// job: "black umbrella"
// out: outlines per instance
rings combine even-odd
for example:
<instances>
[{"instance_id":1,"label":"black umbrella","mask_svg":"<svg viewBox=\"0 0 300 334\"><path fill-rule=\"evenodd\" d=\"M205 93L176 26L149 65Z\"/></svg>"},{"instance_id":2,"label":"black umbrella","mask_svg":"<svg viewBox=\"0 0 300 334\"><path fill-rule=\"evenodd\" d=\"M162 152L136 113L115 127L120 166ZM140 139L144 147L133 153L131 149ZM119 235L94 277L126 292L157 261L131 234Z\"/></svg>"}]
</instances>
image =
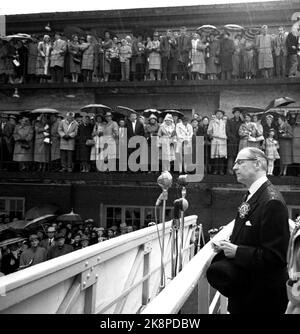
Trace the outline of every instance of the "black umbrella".
<instances>
[{"instance_id":1,"label":"black umbrella","mask_svg":"<svg viewBox=\"0 0 300 334\"><path fill-rule=\"evenodd\" d=\"M41 206L36 206L32 208L25 213L25 216L26 220L32 220L40 217L44 215L53 214L57 213L57 212L59 209L56 205L48 204Z\"/></svg>"},{"instance_id":2,"label":"black umbrella","mask_svg":"<svg viewBox=\"0 0 300 334\"><path fill-rule=\"evenodd\" d=\"M21 242L26 240L26 238L22 237L17 237L8 239L5 240L0 242L0 248L6 246Z\"/></svg>"},{"instance_id":3,"label":"black umbrella","mask_svg":"<svg viewBox=\"0 0 300 334\"><path fill-rule=\"evenodd\" d=\"M88 113L92 113L96 115L102 115L106 112L108 111L112 111L112 109L108 106L101 104L90 104L80 108L81 111Z\"/></svg>"},{"instance_id":4,"label":"black umbrella","mask_svg":"<svg viewBox=\"0 0 300 334\"><path fill-rule=\"evenodd\" d=\"M285 97L279 97L281 98L277 98L271 101L270 102L266 108L263 110L268 111L269 109L276 108L277 108L289 105L290 104L295 103L295 100L291 99L293 98Z\"/></svg>"},{"instance_id":5,"label":"black umbrella","mask_svg":"<svg viewBox=\"0 0 300 334\"><path fill-rule=\"evenodd\" d=\"M147 118L151 117L149 116L153 114L157 117L158 117L162 115L162 112L158 110L154 109L147 109L143 111L143 116L147 117Z\"/></svg>"},{"instance_id":6,"label":"black umbrella","mask_svg":"<svg viewBox=\"0 0 300 334\"><path fill-rule=\"evenodd\" d=\"M166 110L163 112L163 116L165 116L167 114L171 114L172 116L177 115L179 117L183 117L184 115L181 111L175 110Z\"/></svg>"},{"instance_id":7,"label":"black umbrella","mask_svg":"<svg viewBox=\"0 0 300 334\"><path fill-rule=\"evenodd\" d=\"M29 230L36 229L41 226L42 228L44 223L45 224L55 221L57 216L53 214L48 214L41 216L28 222L27 220L25 227L24 225L24 229Z\"/></svg>"},{"instance_id":8,"label":"black umbrella","mask_svg":"<svg viewBox=\"0 0 300 334\"><path fill-rule=\"evenodd\" d=\"M238 110L243 114L249 113L250 114L262 114L264 113L264 109L256 107L250 106L238 106L233 108L233 112L237 110Z\"/></svg>"},{"instance_id":9,"label":"black umbrella","mask_svg":"<svg viewBox=\"0 0 300 334\"><path fill-rule=\"evenodd\" d=\"M121 114L126 117L127 117L131 116L129 115L133 113L138 114L134 109L127 107L121 106L117 106L116 108L120 114Z\"/></svg>"}]
</instances>

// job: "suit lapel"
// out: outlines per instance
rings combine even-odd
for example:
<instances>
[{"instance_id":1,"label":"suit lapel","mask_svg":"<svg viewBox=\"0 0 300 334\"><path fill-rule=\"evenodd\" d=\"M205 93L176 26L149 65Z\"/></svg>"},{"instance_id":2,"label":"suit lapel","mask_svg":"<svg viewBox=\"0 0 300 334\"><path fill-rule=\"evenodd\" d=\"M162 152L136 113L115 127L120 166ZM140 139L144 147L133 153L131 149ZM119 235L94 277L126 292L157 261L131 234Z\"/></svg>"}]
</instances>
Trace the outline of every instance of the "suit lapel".
<instances>
[{"instance_id":1,"label":"suit lapel","mask_svg":"<svg viewBox=\"0 0 300 334\"><path fill-rule=\"evenodd\" d=\"M259 199L262 194L267 187L271 184L269 180L264 183L261 186L247 202L250 206L249 211L244 218L241 218L238 211L236 216L235 223L232 234L230 239L232 243L234 243L246 221L249 220L249 217L255 209L259 203Z\"/></svg>"}]
</instances>

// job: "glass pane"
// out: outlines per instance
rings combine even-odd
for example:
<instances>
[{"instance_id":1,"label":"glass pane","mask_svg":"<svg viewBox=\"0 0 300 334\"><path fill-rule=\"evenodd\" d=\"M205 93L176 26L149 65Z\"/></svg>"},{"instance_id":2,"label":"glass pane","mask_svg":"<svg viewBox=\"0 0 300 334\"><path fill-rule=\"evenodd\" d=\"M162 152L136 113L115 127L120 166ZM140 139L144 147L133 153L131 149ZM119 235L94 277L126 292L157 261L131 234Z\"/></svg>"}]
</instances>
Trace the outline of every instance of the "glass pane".
<instances>
[{"instance_id":1,"label":"glass pane","mask_svg":"<svg viewBox=\"0 0 300 334\"><path fill-rule=\"evenodd\" d=\"M23 200L17 200L16 202L17 206L16 204L17 208L15 208L19 211L23 211Z\"/></svg>"},{"instance_id":2,"label":"glass pane","mask_svg":"<svg viewBox=\"0 0 300 334\"><path fill-rule=\"evenodd\" d=\"M10 203L9 206L10 211L15 211L16 209L16 200L10 200L9 203Z\"/></svg>"},{"instance_id":3,"label":"glass pane","mask_svg":"<svg viewBox=\"0 0 300 334\"><path fill-rule=\"evenodd\" d=\"M0 212L5 212L5 208L6 210L5 205L5 201L6 203L5 199L0 199Z\"/></svg>"},{"instance_id":4,"label":"glass pane","mask_svg":"<svg viewBox=\"0 0 300 334\"><path fill-rule=\"evenodd\" d=\"M108 207L107 210L107 217L113 217L114 215L114 208L110 207Z\"/></svg>"}]
</instances>

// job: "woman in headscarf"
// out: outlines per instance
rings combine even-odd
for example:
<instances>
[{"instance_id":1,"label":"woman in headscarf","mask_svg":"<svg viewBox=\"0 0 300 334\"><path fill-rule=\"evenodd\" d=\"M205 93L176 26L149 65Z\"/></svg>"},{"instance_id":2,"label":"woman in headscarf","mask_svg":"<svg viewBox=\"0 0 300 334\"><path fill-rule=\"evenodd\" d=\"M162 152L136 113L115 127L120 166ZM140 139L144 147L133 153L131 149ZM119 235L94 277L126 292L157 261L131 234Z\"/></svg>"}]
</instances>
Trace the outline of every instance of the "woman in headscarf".
<instances>
[{"instance_id":1,"label":"woman in headscarf","mask_svg":"<svg viewBox=\"0 0 300 334\"><path fill-rule=\"evenodd\" d=\"M165 171L170 169L170 162L173 162L175 159L175 154L174 145L176 141L176 135L175 126L173 118L171 114L167 114L164 119L163 123L161 124L159 129L158 132L159 140L159 144L161 149L162 171Z\"/></svg>"},{"instance_id":2,"label":"woman in headscarf","mask_svg":"<svg viewBox=\"0 0 300 334\"><path fill-rule=\"evenodd\" d=\"M195 33L191 42L192 44L192 48L190 52L191 66L191 70L192 78L195 80L203 79L204 76L206 71L205 56L205 50L208 45L205 41L203 36L201 39L200 36L196 33Z\"/></svg>"},{"instance_id":3,"label":"woman in headscarf","mask_svg":"<svg viewBox=\"0 0 300 334\"><path fill-rule=\"evenodd\" d=\"M43 40L38 43L37 67L37 76L40 77L40 82L42 82L47 81L47 80L50 76L50 56L52 48L51 40L49 35L44 35Z\"/></svg>"},{"instance_id":4,"label":"woman in headscarf","mask_svg":"<svg viewBox=\"0 0 300 334\"><path fill-rule=\"evenodd\" d=\"M244 120L244 122L240 125L239 132L240 139L239 146L239 151L244 148L247 147L251 147L256 146L256 137L258 137L258 133L256 125L252 122L251 121L251 116L250 114L246 114Z\"/></svg>"}]
</instances>

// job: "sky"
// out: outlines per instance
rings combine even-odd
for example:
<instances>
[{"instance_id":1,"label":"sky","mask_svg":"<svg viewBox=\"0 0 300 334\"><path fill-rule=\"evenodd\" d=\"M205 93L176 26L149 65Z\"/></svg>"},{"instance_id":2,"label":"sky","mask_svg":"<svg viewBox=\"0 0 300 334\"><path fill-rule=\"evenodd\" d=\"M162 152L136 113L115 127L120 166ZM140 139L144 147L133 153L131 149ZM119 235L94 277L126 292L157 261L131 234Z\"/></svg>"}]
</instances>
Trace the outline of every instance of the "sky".
<instances>
[{"instance_id":1,"label":"sky","mask_svg":"<svg viewBox=\"0 0 300 334\"><path fill-rule=\"evenodd\" d=\"M135 8L167 7L172 6L208 5L213 4L235 3L258 2L260 0L162 0L116 0L112 1L100 0L50 0L46 1L38 0L0 0L0 15L19 14L49 12L75 11L94 10L124 9ZM264 0L268 2L273 0Z\"/></svg>"}]
</instances>

